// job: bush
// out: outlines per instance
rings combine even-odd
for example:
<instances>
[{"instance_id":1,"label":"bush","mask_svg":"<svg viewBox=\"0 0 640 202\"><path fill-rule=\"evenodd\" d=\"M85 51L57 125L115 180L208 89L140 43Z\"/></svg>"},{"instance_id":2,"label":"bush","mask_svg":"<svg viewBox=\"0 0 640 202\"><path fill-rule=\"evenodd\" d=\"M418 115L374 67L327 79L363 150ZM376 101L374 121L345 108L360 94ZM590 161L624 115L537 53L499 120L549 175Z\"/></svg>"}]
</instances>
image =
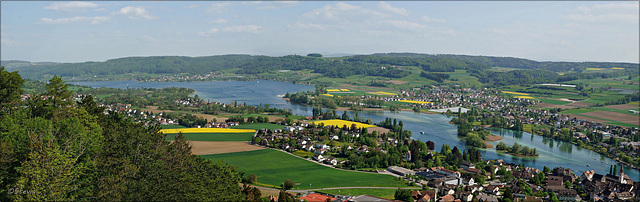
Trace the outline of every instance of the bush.
<instances>
[{"instance_id":1,"label":"bush","mask_svg":"<svg viewBox=\"0 0 640 202\"><path fill-rule=\"evenodd\" d=\"M253 174L249 175L248 175L246 179L247 182L252 183L256 183L257 181L257 176Z\"/></svg>"}]
</instances>

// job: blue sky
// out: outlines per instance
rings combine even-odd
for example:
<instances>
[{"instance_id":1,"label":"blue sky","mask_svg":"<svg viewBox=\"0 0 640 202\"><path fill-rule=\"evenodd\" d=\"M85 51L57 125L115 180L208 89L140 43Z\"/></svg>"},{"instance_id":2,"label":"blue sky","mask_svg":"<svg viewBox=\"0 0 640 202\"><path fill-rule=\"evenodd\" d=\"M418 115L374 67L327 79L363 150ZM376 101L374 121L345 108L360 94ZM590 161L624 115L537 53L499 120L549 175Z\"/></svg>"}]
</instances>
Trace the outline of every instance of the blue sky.
<instances>
[{"instance_id":1,"label":"blue sky","mask_svg":"<svg viewBox=\"0 0 640 202\"><path fill-rule=\"evenodd\" d=\"M340 54L366 54L388 52L409 52L435 54L461 54L518 57L542 61L594 61L639 62L639 1L600 2L592 1L529 2L517 1L478 2L404 1L283 1L252 1L230 2L225 1L149 2L108 1L98 2L34 2L2 1L1 5L1 60L15 60L65 62L100 61L121 57L170 55L189 56L203 56L227 54L244 54L276 56L317 52L327 55Z\"/></svg>"}]
</instances>

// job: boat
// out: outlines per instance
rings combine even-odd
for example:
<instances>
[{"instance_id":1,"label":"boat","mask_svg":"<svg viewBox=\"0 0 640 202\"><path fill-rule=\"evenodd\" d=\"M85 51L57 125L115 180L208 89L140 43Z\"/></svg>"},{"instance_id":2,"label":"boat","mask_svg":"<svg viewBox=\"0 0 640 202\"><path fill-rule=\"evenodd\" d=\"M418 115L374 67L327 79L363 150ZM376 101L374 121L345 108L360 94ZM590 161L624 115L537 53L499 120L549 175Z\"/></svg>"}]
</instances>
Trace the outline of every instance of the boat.
<instances>
[{"instance_id":1,"label":"boat","mask_svg":"<svg viewBox=\"0 0 640 202\"><path fill-rule=\"evenodd\" d=\"M590 167L590 164L585 165L588 167Z\"/></svg>"},{"instance_id":2,"label":"boat","mask_svg":"<svg viewBox=\"0 0 640 202\"><path fill-rule=\"evenodd\" d=\"M422 131L420 131L420 134L424 134L424 132Z\"/></svg>"}]
</instances>

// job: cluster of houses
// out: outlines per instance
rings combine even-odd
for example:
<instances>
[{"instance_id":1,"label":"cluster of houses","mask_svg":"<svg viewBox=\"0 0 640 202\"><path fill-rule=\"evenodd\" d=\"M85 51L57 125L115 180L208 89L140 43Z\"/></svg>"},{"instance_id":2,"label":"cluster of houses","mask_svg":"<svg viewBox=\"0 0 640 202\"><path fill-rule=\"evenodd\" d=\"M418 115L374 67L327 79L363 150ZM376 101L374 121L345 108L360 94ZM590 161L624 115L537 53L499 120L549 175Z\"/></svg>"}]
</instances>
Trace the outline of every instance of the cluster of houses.
<instances>
[{"instance_id":1,"label":"cluster of houses","mask_svg":"<svg viewBox=\"0 0 640 202\"><path fill-rule=\"evenodd\" d=\"M636 183L624 174L624 170L621 168L617 176L616 175L608 174L604 175L596 173L594 170L586 171L580 176L582 187L588 195L589 199L595 201L604 201L625 200L638 199L640 196L640 191Z\"/></svg>"},{"instance_id":2,"label":"cluster of houses","mask_svg":"<svg viewBox=\"0 0 640 202\"><path fill-rule=\"evenodd\" d=\"M180 74L170 75L161 75L156 78L142 80L142 81L147 82L155 82L174 81L183 81L202 80L206 80L213 79L219 77L223 77L222 73L217 74L212 72L210 72L205 74L187 75Z\"/></svg>"}]
</instances>

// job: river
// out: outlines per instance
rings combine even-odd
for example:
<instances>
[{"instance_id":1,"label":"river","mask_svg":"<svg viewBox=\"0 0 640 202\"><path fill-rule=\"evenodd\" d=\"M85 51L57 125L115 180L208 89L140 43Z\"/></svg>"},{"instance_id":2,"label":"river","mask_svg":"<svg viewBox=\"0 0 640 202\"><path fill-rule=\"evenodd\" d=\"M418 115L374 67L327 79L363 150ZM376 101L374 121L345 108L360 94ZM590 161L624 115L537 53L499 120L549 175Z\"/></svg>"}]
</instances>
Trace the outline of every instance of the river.
<instances>
[{"instance_id":1,"label":"river","mask_svg":"<svg viewBox=\"0 0 640 202\"><path fill-rule=\"evenodd\" d=\"M311 85L294 84L285 82L258 80L256 81L216 81L194 82L144 82L122 81L82 82L71 82L72 84L89 86L97 88L101 87L122 88L150 88L182 87L194 89L199 96L205 100L226 103L234 101L241 103L245 102L249 105L269 104L273 107L284 109L289 109L295 114L308 116L312 115L312 108L304 105L291 104L277 95L305 91L314 91L315 87ZM512 146L515 142L522 145L537 149L539 157L517 157L498 152L493 148L481 150L484 159L503 159L507 162L519 164L519 163L542 170L545 165L550 168L559 167L565 167L573 169L578 176L584 171L593 169L600 174L608 173L610 165L622 166L615 161L590 150L580 148L570 143L550 139L524 132L501 129L491 129L492 134L499 135L504 139L489 144L497 145L500 141ZM397 119L403 122L404 128L412 131L414 139L425 141L433 141L436 145L436 151L440 150L441 145L447 144L452 147L465 148L464 142L457 137L457 126L448 123L452 118L446 115L418 113L406 111L397 112L379 111L363 111L358 114L365 119L371 119L377 123L388 117ZM625 167L625 172L633 181L640 181L640 173L636 170ZM346 112L353 118L356 113L352 111ZM339 110L338 115L344 113ZM419 134L422 130L426 134Z\"/></svg>"}]
</instances>

